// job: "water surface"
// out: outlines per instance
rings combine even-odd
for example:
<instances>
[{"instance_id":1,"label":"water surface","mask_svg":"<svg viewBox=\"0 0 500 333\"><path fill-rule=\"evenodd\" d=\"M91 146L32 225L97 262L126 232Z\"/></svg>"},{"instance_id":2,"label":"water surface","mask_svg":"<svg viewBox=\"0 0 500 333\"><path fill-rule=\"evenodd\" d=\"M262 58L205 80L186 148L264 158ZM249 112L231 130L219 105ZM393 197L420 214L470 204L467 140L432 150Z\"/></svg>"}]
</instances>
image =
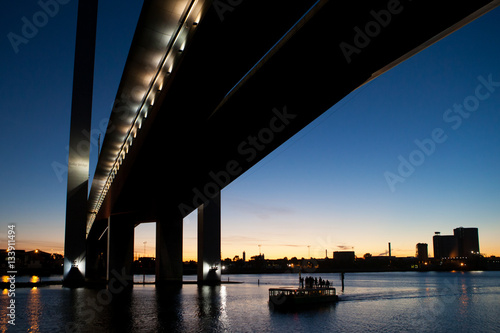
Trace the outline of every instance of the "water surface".
<instances>
[{"instance_id":1,"label":"water surface","mask_svg":"<svg viewBox=\"0 0 500 333\"><path fill-rule=\"evenodd\" d=\"M268 289L274 287L298 285L298 274L242 275L225 275L222 280L243 281L243 284L227 284L216 287L185 285L181 288L157 288L153 285L134 285L133 290L114 294L108 290L78 289L69 289L58 286L16 290L16 329L7 324L6 309L9 299L4 289L0 300L1 312L0 331L25 332L334 332L500 332L500 272L393 272L389 273L360 273L346 274L344 293L340 292L340 274L310 274L332 281L337 288L341 301L333 305L297 312L284 313L273 310L268 304ZM136 276L135 281L142 281L143 276ZM195 276L187 276L185 280L194 280ZM154 278L146 275L147 282Z\"/></svg>"}]
</instances>

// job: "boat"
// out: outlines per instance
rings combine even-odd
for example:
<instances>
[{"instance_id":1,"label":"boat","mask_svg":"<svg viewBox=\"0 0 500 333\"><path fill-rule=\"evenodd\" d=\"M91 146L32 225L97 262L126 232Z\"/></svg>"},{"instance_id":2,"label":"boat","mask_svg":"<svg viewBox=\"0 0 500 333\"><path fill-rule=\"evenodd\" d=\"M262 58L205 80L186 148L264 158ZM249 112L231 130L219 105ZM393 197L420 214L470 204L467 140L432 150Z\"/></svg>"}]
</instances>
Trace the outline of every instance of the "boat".
<instances>
[{"instance_id":1,"label":"boat","mask_svg":"<svg viewBox=\"0 0 500 333\"><path fill-rule=\"evenodd\" d=\"M336 302L340 299L336 294L336 289L332 287L322 287L306 288L302 287L298 288L288 287L281 287L279 288L269 288L269 304L278 309L290 309L297 308L309 305L315 305L326 304Z\"/></svg>"}]
</instances>

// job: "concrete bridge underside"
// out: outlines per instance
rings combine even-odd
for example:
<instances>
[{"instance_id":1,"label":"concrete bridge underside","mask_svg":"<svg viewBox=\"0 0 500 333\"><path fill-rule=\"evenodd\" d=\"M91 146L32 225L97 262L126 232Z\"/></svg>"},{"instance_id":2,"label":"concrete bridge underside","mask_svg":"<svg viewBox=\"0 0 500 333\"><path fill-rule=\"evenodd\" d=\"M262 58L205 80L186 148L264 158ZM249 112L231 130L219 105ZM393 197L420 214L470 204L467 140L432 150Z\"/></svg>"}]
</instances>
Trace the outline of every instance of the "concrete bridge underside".
<instances>
[{"instance_id":1,"label":"concrete bridge underside","mask_svg":"<svg viewBox=\"0 0 500 333\"><path fill-rule=\"evenodd\" d=\"M89 200L89 210L93 215L87 237L87 277L102 277L105 271L108 279L114 271L129 274L133 256L133 227L139 223L157 221L157 282L182 282L182 218L199 207L199 282L220 282L220 191L231 182L352 91L498 5L498 1L479 0L475 1L329 1L299 0L253 1L221 1L227 5L221 9L219 1L206 1L201 21L196 22L192 37L181 51L182 55L156 98L152 108L98 209L95 204L101 190L97 170ZM154 17L156 1L145 1L121 84L122 89L126 78L142 75L128 66L140 52L146 36L145 24ZM113 131L108 131L97 169L103 166L113 151ZM109 127L119 122L119 114L113 110Z\"/></svg>"}]
</instances>

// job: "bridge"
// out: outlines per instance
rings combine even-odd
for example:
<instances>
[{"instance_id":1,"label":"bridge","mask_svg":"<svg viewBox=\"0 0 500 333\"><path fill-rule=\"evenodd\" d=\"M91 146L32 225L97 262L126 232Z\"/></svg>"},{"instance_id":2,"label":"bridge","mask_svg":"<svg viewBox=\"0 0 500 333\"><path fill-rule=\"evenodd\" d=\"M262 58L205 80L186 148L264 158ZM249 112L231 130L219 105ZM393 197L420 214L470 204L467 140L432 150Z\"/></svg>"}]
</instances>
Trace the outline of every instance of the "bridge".
<instances>
[{"instance_id":1,"label":"bridge","mask_svg":"<svg viewBox=\"0 0 500 333\"><path fill-rule=\"evenodd\" d=\"M198 283L219 283L221 270L220 247L220 191L238 177L349 93L499 5L499 0L458 1L364 0L355 1L301 0L246 1L242 0L145 0L111 114L90 191L88 196L88 137L82 134L90 132L90 125L97 0L79 2L69 161L64 276L66 285L79 284L86 279L113 279L118 273L129 278L133 259L134 227L143 222L156 222L156 283L182 283L182 219L198 208Z\"/></svg>"}]
</instances>

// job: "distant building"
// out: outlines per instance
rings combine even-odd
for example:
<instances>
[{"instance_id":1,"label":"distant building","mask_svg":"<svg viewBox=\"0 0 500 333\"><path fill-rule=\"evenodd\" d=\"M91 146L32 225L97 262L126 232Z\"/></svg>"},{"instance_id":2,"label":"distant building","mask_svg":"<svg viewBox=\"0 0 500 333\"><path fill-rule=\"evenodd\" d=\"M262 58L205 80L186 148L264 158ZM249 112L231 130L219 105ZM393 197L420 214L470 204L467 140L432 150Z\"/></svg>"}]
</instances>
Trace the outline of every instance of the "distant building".
<instances>
[{"instance_id":1,"label":"distant building","mask_svg":"<svg viewBox=\"0 0 500 333\"><path fill-rule=\"evenodd\" d=\"M467 258L474 254L479 254L479 249L478 228L465 228L461 227L454 229L454 235L442 235L438 232L436 232L433 238L434 254L435 259Z\"/></svg>"},{"instance_id":2,"label":"distant building","mask_svg":"<svg viewBox=\"0 0 500 333\"><path fill-rule=\"evenodd\" d=\"M454 235L458 240L458 247L459 257L468 257L474 254L479 254L479 245L478 232L478 228L466 228L460 227L455 229L454 230Z\"/></svg>"},{"instance_id":3,"label":"distant building","mask_svg":"<svg viewBox=\"0 0 500 333\"><path fill-rule=\"evenodd\" d=\"M154 257L140 257L137 261L137 268L139 269L141 269L137 271L154 271L156 268L156 261Z\"/></svg>"},{"instance_id":4,"label":"distant building","mask_svg":"<svg viewBox=\"0 0 500 333\"><path fill-rule=\"evenodd\" d=\"M454 258L458 257L458 239L453 235L441 235L437 232L433 237L434 257L436 259L447 259Z\"/></svg>"},{"instance_id":5,"label":"distant building","mask_svg":"<svg viewBox=\"0 0 500 333\"><path fill-rule=\"evenodd\" d=\"M26 265L27 268L38 269L45 267L46 267L51 260L52 258L52 254L39 250L35 250L31 251L27 251L26 254L27 260L25 261Z\"/></svg>"},{"instance_id":6,"label":"distant building","mask_svg":"<svg viewBox=\"0 0 500 333\"><path fill-rule=\"evenodd\" d=\"M264 254L261 254L257 255L253 256L252 255L251 260L258 261L264 261L265 259Z\"/></svg>"},{"instance_id":7,"label":"distant building","mask_svg":"<svg viewBox=\"0 0 500 333\"><path fill-rule=\"evenodd\" d=\"M428 261L428 244L426 243L418 243L416 246L416 257L419 262L423 262Z\"/></svg>"},{"instance_id":8,"label":"distant building","mask_svg":"<svg viewBox=\"0 0 500 333\"><path fill-rule=\"evenodd\" d=\"M246 254L244 250L243 252L243 260L245 263L246 259Z\"/></svg>"},{"instance_id":9,"label":"distant building","mask_svg":"<svg viewBox=\"0 0 500 333\"><path fill-rule=\"evenodd\" d=\"M333 254L333 259L339 262L344 263L354 263L355 259L355 252L353 251L335 251Z\"/></svg>"}]
</instances>

